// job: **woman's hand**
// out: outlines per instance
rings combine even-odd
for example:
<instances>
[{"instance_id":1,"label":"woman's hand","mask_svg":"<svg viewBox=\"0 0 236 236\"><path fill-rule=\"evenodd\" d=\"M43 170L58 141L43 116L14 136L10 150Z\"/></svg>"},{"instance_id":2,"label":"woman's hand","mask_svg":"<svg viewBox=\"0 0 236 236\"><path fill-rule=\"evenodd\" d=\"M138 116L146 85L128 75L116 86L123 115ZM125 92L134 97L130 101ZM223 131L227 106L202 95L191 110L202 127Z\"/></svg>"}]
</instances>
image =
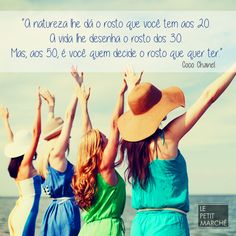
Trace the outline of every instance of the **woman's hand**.
<instances>
[{"instance_id":1,"label":"woman's hand","mask_svg":"<svg viewBox=\"0 0 236 236\"><path fill-rule=\"evenodd\" d=\"M8 108L1 105L0 106L0 117L2 118L3 122L3 123L5 127L6 132L8 141L9 143L13 142L14 136L9 123L9 113Z\"/></svg>"},{"instance_id":2,"label":"woman's hand","mask_svg":"<svg viewBox=\"0 0 236 236\"><path fill-rule=\"evenodd\" d=\"M86 92L85 86L82 87L84 88L82 88L78 86L77 85L76 91L76 95L81 103L83 104L88 102L90 96L91 88L89 88Z\"/></svg>"},{"instance_id":3,"label":"woman's hand","mask_svg":"<svg viewBox=\"0 0 236 236\"><path fill-rule=\"evenodd\" d=\"M51 94L49 90L40 90L40 94L42 98L43 96L43 98L48 104L48 106L53 106L54 108L55 104L55 96L52 94Z\"/></svg>"},{"instance_id":4,"label":"woman's hand","mask_svg":"<svg viewBox=\"0 0 236 236\"><path fill-rule=\"evenodd\" d=\"M83 82L83 72L82 72L79 74L77 70L77 66L75 67L76 66L72 66L71 69L71 74L72 76L76 81L79 86L81 86Z\"/></svg>"},{"instance_id":5,"label":"woman's hand","mask_svg":"<svg viewBox=\"0 0 236 236\"><path fill-rule=\"evenodd\" d=\"M9 115L8 108L1 105L0 106L0 115L3 120L7 120L9 117Z\"/></svg>"},{"instance_id":6,"label":"woman's hand","mask_svg":"<svg viewBox=\"0 0 236 236\"><path fill-rule=\"evenodd\" d=\"M36 109L41 109L42 101L41 96L40 87L38 87L36 93Z\"/></svg>"},{"instance_id":7,"label":"woman's hand","mask_svg":"<svg viewBox=\"0 0 236 236\"><path fill-rule=\"evenodd\" d=\"M140 83L141 79L142 79L143 71L139 74L137 74L134 72L132 67L130 66L128 67L127 67L124 74L124 78L126 81L129 88L132 88Z\"/></svg>"}]
</instances>

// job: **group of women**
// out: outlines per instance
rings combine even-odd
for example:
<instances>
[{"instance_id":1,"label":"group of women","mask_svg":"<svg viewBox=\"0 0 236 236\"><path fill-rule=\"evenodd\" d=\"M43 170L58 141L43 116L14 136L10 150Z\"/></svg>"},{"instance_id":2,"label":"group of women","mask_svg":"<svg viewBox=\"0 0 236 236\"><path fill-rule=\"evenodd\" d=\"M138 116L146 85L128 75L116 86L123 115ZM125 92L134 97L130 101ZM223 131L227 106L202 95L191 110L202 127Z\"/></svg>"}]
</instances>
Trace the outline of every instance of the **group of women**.
<instances>
[{"instance_id":1,"label":"group of women","mask_svg":"<svg viewBox=\"0 0 236 236\"><path fill-rule=\"evenodd\" d=\"M54 116L55 97L47 90L37 89L35 110L36 114L32 136L29 131L22 130L13 134L9 122L9 113L7 107L0 106L0 114L7 134L8 142L5 148L5 154L10 160L8 170L11 177L15 179L19 193L19 198L9 216L8 222L10 235L19 236L34 235L42 187L44 191L52 200L44 215L41 226L40 235L60 236L89 235L106 236L110 235L114 236L125 235L124 223L121 217L124 209L126 196L125 182L115 169L126 157L128 161L127 178L132 186L132 207L138 211L132 223L131 234L136 236L169 235L180 236L189 235L189 228L187 218L189 207L188 177L185 159L179 150L178 145L183 136L189 131L211 105L224 91L236 75L236 64L224 74L206 88L198 99L187 111L170 122L161 130L160 123L167 117L168 113L178 107L185 107L185 97L181 89L177 87L171 87L161 90L150 83L141 83L142 72L138 75L129 69L125 72L123 83L119 92L116 106L110 123L110 133L108 139L100 130L92 128L87 106L90 94L90 89L86 91L83 86L83 73L79 74L74 66L71 73L75 83L75 91L67 108L64 119ZM71 164L67 158L69 151L69 142L78 100L80 104L82 116L82 136L79 142L77 164ZM42 98L47 102L49 110L48 117L43 129L43 137L44 141L42 151L37 155L37 149L41 132L41 103ZM130 92L128 96L128 111L123 114L124 106L124 96L129 86ZM37 156L38 166L37 171L32 163ZM80 216L80 208L82 213L84 223L81 229ZM120 159L116 161L118 150L120 151Z\"/></svg>"}]
</instances>

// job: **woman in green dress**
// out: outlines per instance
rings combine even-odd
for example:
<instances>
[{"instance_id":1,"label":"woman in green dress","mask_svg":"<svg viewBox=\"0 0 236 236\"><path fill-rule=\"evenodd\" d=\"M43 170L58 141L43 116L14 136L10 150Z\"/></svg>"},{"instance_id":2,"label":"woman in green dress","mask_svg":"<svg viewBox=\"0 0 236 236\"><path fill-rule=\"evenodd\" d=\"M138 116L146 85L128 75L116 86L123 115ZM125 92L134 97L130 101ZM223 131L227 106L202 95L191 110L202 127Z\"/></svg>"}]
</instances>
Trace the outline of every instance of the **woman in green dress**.
<instances>
[{"instance_id":1,"label":"woman in green dress","mask_svg":"<svg viewBox=\"0 0 236 236\"><path fill-rule=\"evenodd\" d=\"M83 211L82 216L85 223L82 227L79 236L86 235L106 236L110 235L117 236L121 236L124 231L123 221L121 217L124 209L126 197L125 183L121 176L116 172L115 168L120 162L115 163L119 141L119 134L117 126L117 120L123 112L124 104L124 94L127 89L127 85L124 79L124 83L119 94L115 111L112 117L110 134L109 139L100 131L92 128L87 109L87 103L89 96L89 92L87 93L81 89L81 93L78 97L81 104L83 124L83 135L79 144L78 159L75 168L75 174L72 181L72 185L77 203ZM74 78L79 77L76 68L74 71Z\"/></svg>"}]
</instances>

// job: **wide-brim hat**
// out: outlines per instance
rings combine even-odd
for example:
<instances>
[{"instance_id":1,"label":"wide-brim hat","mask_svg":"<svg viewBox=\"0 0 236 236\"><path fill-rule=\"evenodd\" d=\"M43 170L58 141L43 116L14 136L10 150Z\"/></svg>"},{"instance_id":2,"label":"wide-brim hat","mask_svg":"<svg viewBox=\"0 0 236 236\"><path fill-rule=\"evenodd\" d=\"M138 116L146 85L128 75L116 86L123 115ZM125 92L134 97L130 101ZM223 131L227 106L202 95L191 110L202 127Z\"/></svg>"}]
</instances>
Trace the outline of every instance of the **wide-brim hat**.
<instances>
[{"instance_id":1,"label":"wide-brim hat","mask_svg":"<svg viewBox=\"0 0 236 236\"><path fill-rule=\"evenodd\" d=\"M16 158L25 154L29 149L32 142L32 136L30 132L26 130L21 130L17 132L16 132L14 136L14 141L6 145L4 151L5 155L10 158Z\"/></svg>"},{"instance_id":2,"label":"wide-brim hat","mask_svg":"<svg viewBox=\"0 0 236 236\"><path fill-rule=\"evenodd\" d=\"M131 109L118 118L118 128L120 132L122 139L127 141L134 142L142 140L152 135L158 128L163 119L166 117L169 112L176 108L181 106L184 107L185 105L185 99L183 91L177 87L171 87L161 90L156 87L150 83L141 83L132 89L128 97L128 103L130 108Z\"/></svg>"},{"instance_id":3,"label":"wide-brim hat","mask_svg":"<svg viewBox=\"0 0 236 236\"><path fill-rule=\"evenodd\" d=\"M63 125L64 122L62 118L60 117L56 117L54 118L50 118L52 119L48 120L43 129L43 138L44 140L48 140L56 136L61 132Z\"/></svg>"}]
</instances>

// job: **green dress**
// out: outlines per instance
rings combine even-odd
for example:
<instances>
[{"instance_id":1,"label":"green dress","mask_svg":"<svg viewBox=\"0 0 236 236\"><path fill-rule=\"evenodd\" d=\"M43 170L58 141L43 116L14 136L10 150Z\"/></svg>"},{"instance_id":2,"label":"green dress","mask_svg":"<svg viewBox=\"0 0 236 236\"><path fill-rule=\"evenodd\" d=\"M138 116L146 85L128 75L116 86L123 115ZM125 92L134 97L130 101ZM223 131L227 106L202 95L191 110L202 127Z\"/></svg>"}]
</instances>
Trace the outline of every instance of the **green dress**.
<instances>
[{"instance_id":1,"label":"green dress","mask_svg":"<svg viewBox=\"0 0 236 236\"><path fill-rule=\"evenodd\" d=\"M94 236L92 235L101 236L120 236L124 235L124 224L121 216L123 212L125 204L126 198L125 182L120 175L116 171L118 178L118 183L114 186L109 185L102 177L100 173L97 176L97 193L95 194L93 204L88 211L83 211L82 215L84 222L85 222L80 231L79 236Z\"/></svg>"}]
</instances>

